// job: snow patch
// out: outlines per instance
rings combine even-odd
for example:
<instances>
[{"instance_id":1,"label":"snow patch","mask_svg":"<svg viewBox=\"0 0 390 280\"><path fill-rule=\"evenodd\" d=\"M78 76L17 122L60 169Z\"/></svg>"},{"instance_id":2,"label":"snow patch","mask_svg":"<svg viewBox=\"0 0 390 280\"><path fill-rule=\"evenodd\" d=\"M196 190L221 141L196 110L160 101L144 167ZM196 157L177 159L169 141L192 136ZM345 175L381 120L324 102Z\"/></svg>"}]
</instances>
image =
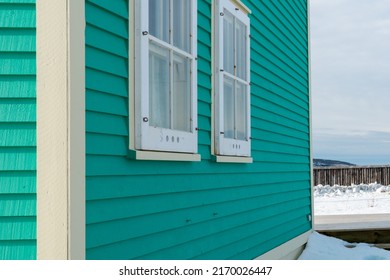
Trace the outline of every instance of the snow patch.
<instances>
[{"instance_id":1,"label":"snow patch","mask_svg":"<svg viewBox=\"0 0 390 280\"><path fill-rule=\"evenodd\" d=\"M333 237L329 237L318 233L319 232L313 232L309 237L308 242L305 249L301 255L300 254L299 260L390 260L390 251L388 251L374 247L372 245L364 243L350 243Z\"/></svg>"},{"instance_id":2,"label":"snow patch","mask_svg":"<svg viewBox=\"0 0 390 280\"><path fill-rule=\"evenodd\" d=\"M390 213L390 186L384 186L375 182L370 184L361 184L357 185L353 184L350 186L342 186L336 185L332 186L326 185L318 185L314 187L314 215L327 215L350 214L379 214Z\"/></svg>"}]
</instances>

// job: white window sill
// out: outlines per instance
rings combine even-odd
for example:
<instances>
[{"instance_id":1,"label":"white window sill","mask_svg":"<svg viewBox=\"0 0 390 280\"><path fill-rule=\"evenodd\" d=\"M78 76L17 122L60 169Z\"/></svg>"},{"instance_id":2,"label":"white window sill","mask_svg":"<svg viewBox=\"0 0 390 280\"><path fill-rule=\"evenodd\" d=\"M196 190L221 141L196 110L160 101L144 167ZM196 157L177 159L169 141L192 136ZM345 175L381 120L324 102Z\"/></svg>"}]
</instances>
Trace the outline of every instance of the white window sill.
<instances>
[{"instance_id":1,"label":"white window sill","mask_svg":"<svg viewBox=\"0 0 390 280\"><path fill-rule=\"evenodd\" d=\"M214 157L215 161L219 163L253 163L253 158L251 157L230 156L223 156L217 155L215 156Z\"/></svg>"},{"instance_id":2,"label":"white window sill","mask_svg":"<svg viewBox=\"0 0 390 280\"><path fill-rule=\"evenodd\" d=\"M201 157L200 154L179 153L169 152L147 151L133 150L129 150L128 155L130 158L138 160L145 160L166 161L188 161L197 162L201 161Z\"/></svg>"}]
</instances>

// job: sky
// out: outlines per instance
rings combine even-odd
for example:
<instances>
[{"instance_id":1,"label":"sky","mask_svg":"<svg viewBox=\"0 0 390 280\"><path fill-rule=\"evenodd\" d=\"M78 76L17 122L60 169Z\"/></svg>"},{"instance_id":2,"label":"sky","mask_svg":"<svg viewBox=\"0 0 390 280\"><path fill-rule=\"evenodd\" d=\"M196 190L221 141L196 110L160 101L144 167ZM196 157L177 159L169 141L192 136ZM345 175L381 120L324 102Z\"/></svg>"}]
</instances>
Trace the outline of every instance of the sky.
<instances>
[{"instance_id":1,"label":"sky","mask_svg":"<svg viewBox=\"0 0 390 280\"><path fill-rule=\"evenodd\" d=\"M311 68L311 85L312 107L313 154L314 158L332 159L346 161L360 165L381 164L390 164L390 0L310 0Z\"/></svg>"}]
</instances>

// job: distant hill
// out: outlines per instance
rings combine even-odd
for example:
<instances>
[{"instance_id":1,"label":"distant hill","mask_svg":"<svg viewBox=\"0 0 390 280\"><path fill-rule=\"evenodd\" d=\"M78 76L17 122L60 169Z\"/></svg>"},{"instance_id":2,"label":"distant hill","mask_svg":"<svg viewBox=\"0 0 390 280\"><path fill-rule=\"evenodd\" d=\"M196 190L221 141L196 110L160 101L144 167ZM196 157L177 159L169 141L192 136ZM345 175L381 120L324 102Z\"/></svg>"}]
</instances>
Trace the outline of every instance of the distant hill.
<instances>
[{"instance_id":1,"label":"distant hill","mask_svg":"<svg viewBox=\"0 0 390 280\"><path fill-rule=\"evenodd\" d=\"M323 167L340 166L355 166L357 165L347 162L333 160L321 159L313 159L313 163L314 167Z\"/></svg>"}]
</instances>

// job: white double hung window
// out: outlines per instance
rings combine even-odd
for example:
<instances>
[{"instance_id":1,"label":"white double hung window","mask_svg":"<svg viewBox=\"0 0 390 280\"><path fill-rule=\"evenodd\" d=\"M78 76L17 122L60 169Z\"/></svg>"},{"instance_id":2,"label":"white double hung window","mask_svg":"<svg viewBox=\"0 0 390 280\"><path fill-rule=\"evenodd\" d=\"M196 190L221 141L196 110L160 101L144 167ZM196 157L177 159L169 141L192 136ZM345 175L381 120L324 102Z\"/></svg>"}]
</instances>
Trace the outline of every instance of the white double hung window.
<instances>
[{"instance_id":1,"label":"white double hung window","mask_svg":"<svg viewBox=\"0 0 390 280\"><path fill-rule=\"evenodd\" d=\"M197 78L196 43L197 38L196 31L196 0L135 0L135 37L135 64L134 69L135 85L134 96L135 126L135 149L139 150L190 153L197 153Z\"/></svg>"},{"instance_id":2,"label":"white double hung window","mask_svg":"<svg viewBox=\"0 0 390 280\"><path fill-rule=\"evenodd\" d=\"M250 128L250 39L249 31L250 27L249 17L229 0L219 0L216 11L215 54L215 77L216 81L215 102L215 153L218 155L250 157L251 153Z\"/></svg>"}]
</instances>

